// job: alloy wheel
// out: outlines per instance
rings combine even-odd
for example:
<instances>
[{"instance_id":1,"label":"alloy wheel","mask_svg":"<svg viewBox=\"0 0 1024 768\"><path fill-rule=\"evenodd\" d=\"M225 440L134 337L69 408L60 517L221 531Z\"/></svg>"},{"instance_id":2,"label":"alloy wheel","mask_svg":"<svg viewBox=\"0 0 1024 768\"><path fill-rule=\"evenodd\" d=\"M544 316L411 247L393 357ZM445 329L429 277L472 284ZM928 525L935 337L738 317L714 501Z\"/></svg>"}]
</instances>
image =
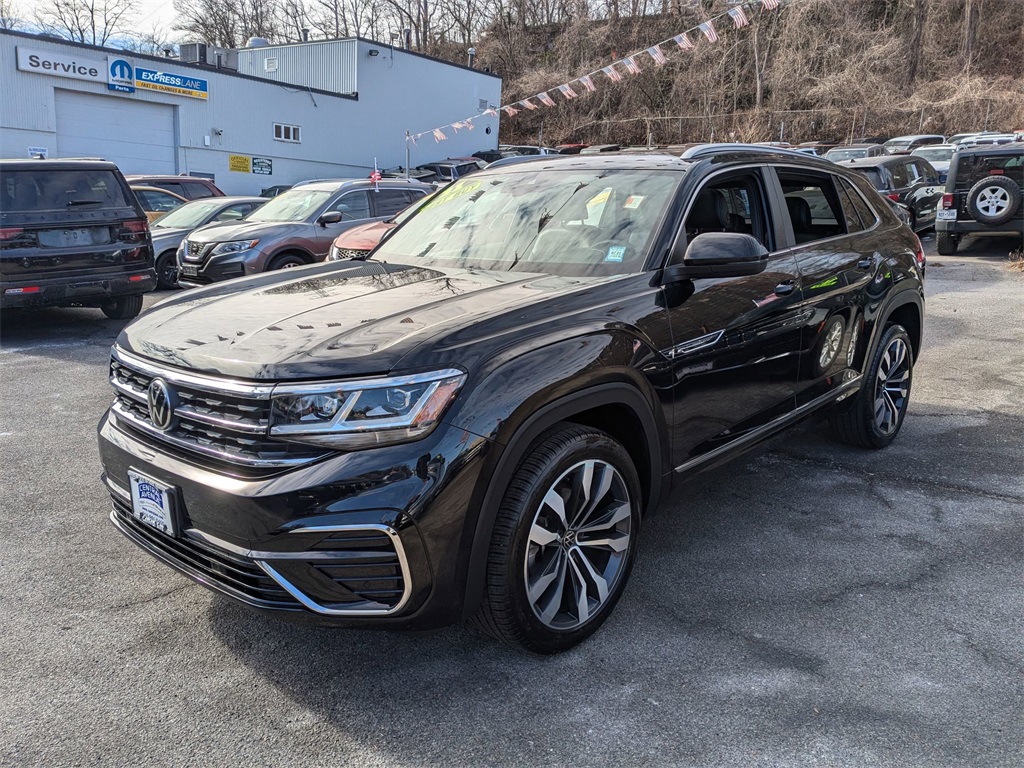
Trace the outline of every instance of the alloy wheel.
<instances>
[{"instance_id":1,"label":"alloy wheel","mask_svg":"<svg viewBox=\"0 0 1024 768\"><path fill-rule=\"evenodd\" d=\"M859 322L855 321L851 329L851 336L847 351L846 362L848 368L852 366L855 359L860 332Z\"/></svg>"},{"instance_id":2,"label":"alloy wheel","mask_svg":"<svg viewBox=\"0 0 1024 768\"><path fill-rule=\"evenodd\" d=\"M525 583L528 601L537 619L549 629L568 631L582 626L599 613L614 593L625 566L632 532L632 502L625 480L614 466L602 460L586 460L576 464L563 473L548 489L532 521L524 565Z\"/></svg>"},{"instance_id":3,"label":"alloy wheel","mask_svg":"<svg viewBox=\"0 0 1024 768\"><path fill-rule=\"evenodd\" d=\"M874 399L875 423L880 432L885 435L892 434L898 428L901 416L907 404L910 386L910 354L906 343L900 337L892 340L886 349L878 365Z\"/></svg>"},{"instance_id":4,"label":"alloy wheel","mask_svg":"<svg viewBox=\"0 0 1024 768\"><path fill-rule=\"evenodd\" d=\"M978 195L976 202L977 207L985 216L994 217L1001 215L1007 209L1010 204L1010 198L1008 190L999 186L991 186L983 189Z\"/></svg>"}]
</instances>

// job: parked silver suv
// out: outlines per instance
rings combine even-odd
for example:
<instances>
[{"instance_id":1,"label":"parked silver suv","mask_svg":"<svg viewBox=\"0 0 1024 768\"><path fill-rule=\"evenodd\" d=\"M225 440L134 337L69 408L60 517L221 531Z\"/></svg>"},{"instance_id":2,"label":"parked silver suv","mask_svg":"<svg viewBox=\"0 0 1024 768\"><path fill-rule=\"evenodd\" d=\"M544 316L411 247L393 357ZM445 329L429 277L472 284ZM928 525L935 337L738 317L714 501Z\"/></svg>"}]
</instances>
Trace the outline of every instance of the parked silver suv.
<instances>
[{"instance_id":1,"label":"parked silver suv","mask_svg":"<svg viewBox=\"0 0 1024 768\"><path fill-rule=\"evenodd\" d=\"M272 199L237 224L204 227L191 233L177 250L178 282L186 288L272 270L299 266L325 260L333 240L347 229L370 221L386 219L433 190L429 185L402 179L383 180L375 184L365 178L308 183L298 186Z\"/></svg>"}]
</instances>

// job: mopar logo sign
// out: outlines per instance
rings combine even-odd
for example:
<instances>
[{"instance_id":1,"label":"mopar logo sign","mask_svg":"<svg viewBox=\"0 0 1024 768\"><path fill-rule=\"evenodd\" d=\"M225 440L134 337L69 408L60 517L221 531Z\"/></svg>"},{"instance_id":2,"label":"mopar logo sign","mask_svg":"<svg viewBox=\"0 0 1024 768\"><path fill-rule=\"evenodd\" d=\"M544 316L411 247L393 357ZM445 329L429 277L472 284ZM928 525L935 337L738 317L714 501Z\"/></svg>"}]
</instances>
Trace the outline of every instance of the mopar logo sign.
<instances>
[{"instance_id":1,"label":"mopar logo sign","mask_svg":"<svg viewBox=\"0 0 1024 768\"><path fill-rule=\"evenodd\" d=\"M135 90L134 69L131 63L122 58L116 57L108 57L108 89L132 94Z\"/></svg>"}]
</instances>

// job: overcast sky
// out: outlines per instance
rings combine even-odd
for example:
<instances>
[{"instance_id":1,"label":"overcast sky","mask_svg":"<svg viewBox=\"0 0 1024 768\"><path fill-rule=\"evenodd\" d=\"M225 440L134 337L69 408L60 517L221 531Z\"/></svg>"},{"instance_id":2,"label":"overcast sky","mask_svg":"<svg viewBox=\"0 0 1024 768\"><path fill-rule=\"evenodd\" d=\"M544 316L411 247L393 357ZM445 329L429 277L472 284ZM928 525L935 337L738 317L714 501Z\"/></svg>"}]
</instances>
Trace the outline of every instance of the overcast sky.
<instances>
[{"instance_id":1,"label":"overcast sky","mask_svg":"<svg viewBox=\"0 0 1024 768\"><path fill-rule=\"evenodd\" d=\"M148 33L156 26L162 27L165 36L173 39L177 36L170 30L175 16L172 0L135 0L136 17L131 27L141 33ZM47 6L46 0L14 0L14 5L18 10L20 16L30 19L34 16L35 8Z\"/></svg>"}]
</instances>

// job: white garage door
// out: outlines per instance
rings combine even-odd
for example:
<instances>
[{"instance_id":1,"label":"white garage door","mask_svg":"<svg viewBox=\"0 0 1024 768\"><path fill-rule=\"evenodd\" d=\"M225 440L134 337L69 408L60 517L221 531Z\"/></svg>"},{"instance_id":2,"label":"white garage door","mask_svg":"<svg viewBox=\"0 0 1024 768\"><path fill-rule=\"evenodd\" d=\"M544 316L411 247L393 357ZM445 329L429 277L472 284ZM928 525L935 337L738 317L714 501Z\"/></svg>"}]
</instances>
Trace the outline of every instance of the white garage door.
<instances>
[{"instance_id":1,"label":"white garage door","mask_svg":"<svg viewBox=\"0 0 1024 768\"><path fill-rule=\"evenodd\" d=\"M176 174L174 114L173 106L57 89L55 97L58 157L100 157L115 162L124 174Z\"/></svg>"}]
</instances>

